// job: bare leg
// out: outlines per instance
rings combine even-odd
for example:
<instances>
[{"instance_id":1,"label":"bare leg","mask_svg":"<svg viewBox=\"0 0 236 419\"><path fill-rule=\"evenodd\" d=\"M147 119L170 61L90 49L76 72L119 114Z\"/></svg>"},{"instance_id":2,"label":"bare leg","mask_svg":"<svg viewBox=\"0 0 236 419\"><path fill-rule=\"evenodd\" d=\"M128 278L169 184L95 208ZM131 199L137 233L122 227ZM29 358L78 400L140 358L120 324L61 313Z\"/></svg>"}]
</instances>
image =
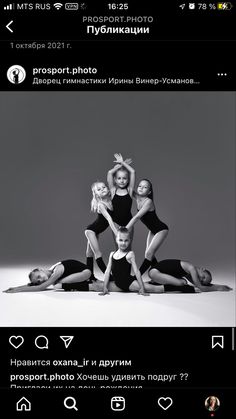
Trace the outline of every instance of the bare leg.
<instances>
[{"instance_id":1,"label":"bare leg","mask_svg":"<svg viewBox=\"0 0 236 419\"><path fill-rule=\"evenodd\" d=\"M86 263L87 267L92 273L93 275L94 271L94 255L88 240L87 240L86 257Z\"/></svg>"},{"instance_id":2,"label":"bare leg","mask_svg":"<svg viewBox=\"0 0 236 419\"><path fill-rule=\"evenodd\" d=\"M165 239L168 233L168 230L162 230L154 235L149 231L147 239L145 255L145 258L141 265L139 269L142 276L144 274L151 265L151 263L154 257L157 250L161 245Z\"/></svg>"},{"instance_id":3,"label":"bare leg","mask_svg":"<svg viewBox=\"0 0 236 419\"><path fill-rule=\"evenodd\" d=\"M89 284L89 291L91 291L98 292L103 291L104 282L99 280L95 281L93 281L93 282Z\"/></svg>"},{"instance_id":4,"label":"bare leg","mask_svg":"<svg viewBox=\"0 0 236 419\"><path fill-rule=\"evenodd\" d=\"M88 281L91 276L91 271L88 269L86 269L81 272L80 272L73 274L70 275L62 279L59 283L54 285L54 289L60 289L62 288L62 284L66 284L77 283L81 282Z\"/></svg>"},{"instance_id":5,"label":"bare leg","mask_svg":"<svg viewBox=\"0 0 236 419\"><path fill-rule=\"evenodd\" d=\"M156 269L154 268L149 271L149 276L153 282L155 282L158 284L165 285L167 284L177 286L182 286L186 285L186 281L185 280L180 278L176 278L170 275L161 273Z\"/></svg>"},{"instance_id":6,"label":"bare leg","mask_svg":"<svg viewBox=\"0 0 236 419\"><path fill-rule=\"evenodd\" d=\"M130 230L130 235L131 245L132 245L134 234L134 228L133 226Z\"/></svg>"},{"instance_id":7,"label":"bare leg","mask_svg":"<svg viewBox=\"0 0 236 419\"><path fill-rule=\"evenodd\" d=\"M93 257L94 255L94 254L90 245L89 240L87 241L86 256L87 257Z\"/></svg>"},{"instance_id":8,"label":"bare leg","mask_svg":"<svg viewBox=\"0 0 236 419\"><path fill-rule=\"evenodd\" d=\"M168 284L164 285L153 285L145 282L144 287L146 292L151 293L159 293L157 294L168 292L183 293L181 292L187 293L195 293L194 287L186 285L182 286L173 286ZM129 291L134 292L138 292L140 288L139 285L138 281L134 280L132 284L130 285L129 290Z\"/></svg>"},{"instance_id":9,"label":"bare leg","mask_svg":"<svg viewBox=\"0 0 236 419\"><path fill-rule=\"evenodd\" d=\"M163 230L153 235L149 233L147 241L147 245L145 253L145 258L151 261L153 258L156 252L166 238L168 234L168 230Z\"/></svg>"},{"instance_id":10,"label":"bare leg","mask_svg":"<svg viewBox=\"0 0 236 419\"><path fill-rule=\"evenodd\" d=\"M164 286L162 285L153 285L146 283L144 285L145 291L149 292L150 293L164 293ZM137 280L134 280L131 284L129 288L129 291L132 292L138 292L140 288L140 286Z\"/></svg>"},{"instance_id":11,"label":"bare leg","mask_svg":"<svg viewBox=\"0 0 236 419\"><path fill-rule=\"evenodd\" d=\"M59 282L62 284L71 283L82 282L86 281L90 278L91 274L91 271L88 269L86 269L81 272L75 273L68 276L64 278Z\"/></svg>"},{"instance_id":12,"label":"bare leg","mask_svg":"<svg viewBox=\"0 0 236 419\"><path fill-rule=\"evenodd\" d=\"M91 230L87 230L86 229L85 234L88 240L90 247L92 250L94 254L96 259L101 257L102 255L102 253L101 253L98 241L98 236Z\"/></svg>"},{"instance_id":13,"label":"bare leg","mask_svg":"<svg viewBox=\"0 0 236 419\"><path fill-rule=\"evenodd\" d=\"M116 236L112 230L113 241L114 240L115 249L118 250L118 246L116 240Z\"/></svg>"},{"instance_id":14,"label":"bare leg","mask_svg":"<svg viewBox=\"0 0 236 419\"><path fill-rule=\"evenodd\" d=\"M89 291L100 292L102 292L104 287L104 282L99 280L97 280L97 281L90 284L89 285ZM112 281L108 283L108 290L112 292L122 292L122 290L115 285L114 281Z\"/></svg>"},{"instance_id":15,"label":"bare leg","mask_svg":"<svg viewBox=\"0 0 236 419\"><path fill-rule=\"evenodd\" d=\"M102 258L102 254L99 247L98 240L98 236L91 230L87 230L86 229L85 234L88 240L90 246L95 256L96 261L98 266L100 270L104 273L106 269L106 266Z\"/></svg>"},{"instance_id":16,"label":"bare leg","mask_svg":"<svg viewBox=\"0 0 236 419\"><path fill-rule=\"evenodd\" d=\"M150 231L149 231L146 242L146 252L149 247L154 236L154 234Z\"/></svg>"}]
</instances>

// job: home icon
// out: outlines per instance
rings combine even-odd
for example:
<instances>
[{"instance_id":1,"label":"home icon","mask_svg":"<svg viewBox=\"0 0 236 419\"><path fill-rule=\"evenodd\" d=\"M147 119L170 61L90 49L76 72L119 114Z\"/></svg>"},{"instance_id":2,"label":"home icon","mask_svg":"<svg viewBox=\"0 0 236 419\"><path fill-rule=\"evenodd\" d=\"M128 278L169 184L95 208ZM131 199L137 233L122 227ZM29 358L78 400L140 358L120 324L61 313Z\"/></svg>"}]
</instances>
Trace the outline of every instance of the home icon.
<instances>
[{"instance_id":1,"label":"home icon","mask_svg":"<svg viewBox=\"0 0 236 419\"><path fill-rule=\"evenodd\" d=\"M31 403L24 397L22 397L16 404L16 411L31 411Z\"/></svg>"}]
</instances>

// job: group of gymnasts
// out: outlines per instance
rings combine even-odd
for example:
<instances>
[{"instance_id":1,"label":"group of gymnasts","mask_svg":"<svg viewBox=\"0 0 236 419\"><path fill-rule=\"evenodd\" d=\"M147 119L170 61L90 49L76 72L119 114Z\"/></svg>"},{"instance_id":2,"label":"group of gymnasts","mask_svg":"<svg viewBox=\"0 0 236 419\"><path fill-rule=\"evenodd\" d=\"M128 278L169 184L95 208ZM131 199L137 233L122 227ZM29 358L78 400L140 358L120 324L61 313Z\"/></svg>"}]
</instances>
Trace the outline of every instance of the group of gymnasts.
<instances>
[{"instance_id":1,"label":"group of gymnasts","mask_svg":"<svg viewBox=\"0 0 236 419\"><path fill-rule=\"evenodd\" d=\"M190 293L212 291L228 291L232 289L228 286L212 284L212 276L209 270L203 268L199 268L188 262L176 259L168 259L157 262L156 253L168 235L168 226L158 218L155 209L152 182L147 179L141 179L135 191L135 173L131 159L124 160L121 154L115 154L114 167L107 173L107 183L98 181L92 185L92 192L91 211L97 214L95 221L86 227L85 234L87 239L86 264L76 260L70 259L59 262L47 269L36 268L29 273L30 282L26 285L6 289L6 293L42 291L53 285L55 289L63 289L67 291L94 291L106 296L110 291L117 292L134 292L146 296L150 293L175 292ZM134 234L134 224L140 220L146 226L148 233L144 260L139 268L136 263L135 255L131 248ZM104 261L99 244L99 237L107 228L111 228L115 242L115 251L111 251L107 267ZM94 274L94 258L103 276L103 280L97 279ZM137 202L137 213L133 216L131 212L133 199ZM148 269L149 281L144 281L142 277Z\"/></svg>"}]
</instances>

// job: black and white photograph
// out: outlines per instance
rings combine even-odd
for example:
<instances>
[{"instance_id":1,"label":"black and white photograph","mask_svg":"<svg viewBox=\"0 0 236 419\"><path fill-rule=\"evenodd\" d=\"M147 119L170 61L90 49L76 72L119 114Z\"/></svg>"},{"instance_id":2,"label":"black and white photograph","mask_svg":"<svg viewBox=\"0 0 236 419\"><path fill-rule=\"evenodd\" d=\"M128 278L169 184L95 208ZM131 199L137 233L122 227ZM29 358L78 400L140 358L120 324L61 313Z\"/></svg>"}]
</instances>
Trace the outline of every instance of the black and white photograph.
<instances>
[{"instance_id":1,"label":"black and white photograph","mask_svg":"<svg viewBox=\"0 0 236 419\"><path fill-rule=\"evenodd\" d=\"M235 107L234 92L159 92L155 91L123 92L13 92L1 92L0 100L1 160L1 249L0 284L1 327L233 327L235 322Z\"/></svg>"}]
</instances>

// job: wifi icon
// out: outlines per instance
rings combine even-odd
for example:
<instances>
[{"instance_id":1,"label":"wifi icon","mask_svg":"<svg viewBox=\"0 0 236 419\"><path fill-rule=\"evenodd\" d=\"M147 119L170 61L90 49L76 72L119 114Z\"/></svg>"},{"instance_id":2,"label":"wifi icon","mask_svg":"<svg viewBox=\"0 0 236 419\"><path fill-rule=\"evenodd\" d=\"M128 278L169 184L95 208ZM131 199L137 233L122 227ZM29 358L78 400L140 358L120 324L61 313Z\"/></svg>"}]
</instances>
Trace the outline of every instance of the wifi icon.
<instances>
[{"instance_id":1,"label":"wifi icon","mask_svg":"<svg viewBox=\"0 0 236 419\"><path fill-rule=\"evenodd\" d=\"M64 5L61 3L54 3L53 6L58 10Z\"/></svg>"}]
</instances>

